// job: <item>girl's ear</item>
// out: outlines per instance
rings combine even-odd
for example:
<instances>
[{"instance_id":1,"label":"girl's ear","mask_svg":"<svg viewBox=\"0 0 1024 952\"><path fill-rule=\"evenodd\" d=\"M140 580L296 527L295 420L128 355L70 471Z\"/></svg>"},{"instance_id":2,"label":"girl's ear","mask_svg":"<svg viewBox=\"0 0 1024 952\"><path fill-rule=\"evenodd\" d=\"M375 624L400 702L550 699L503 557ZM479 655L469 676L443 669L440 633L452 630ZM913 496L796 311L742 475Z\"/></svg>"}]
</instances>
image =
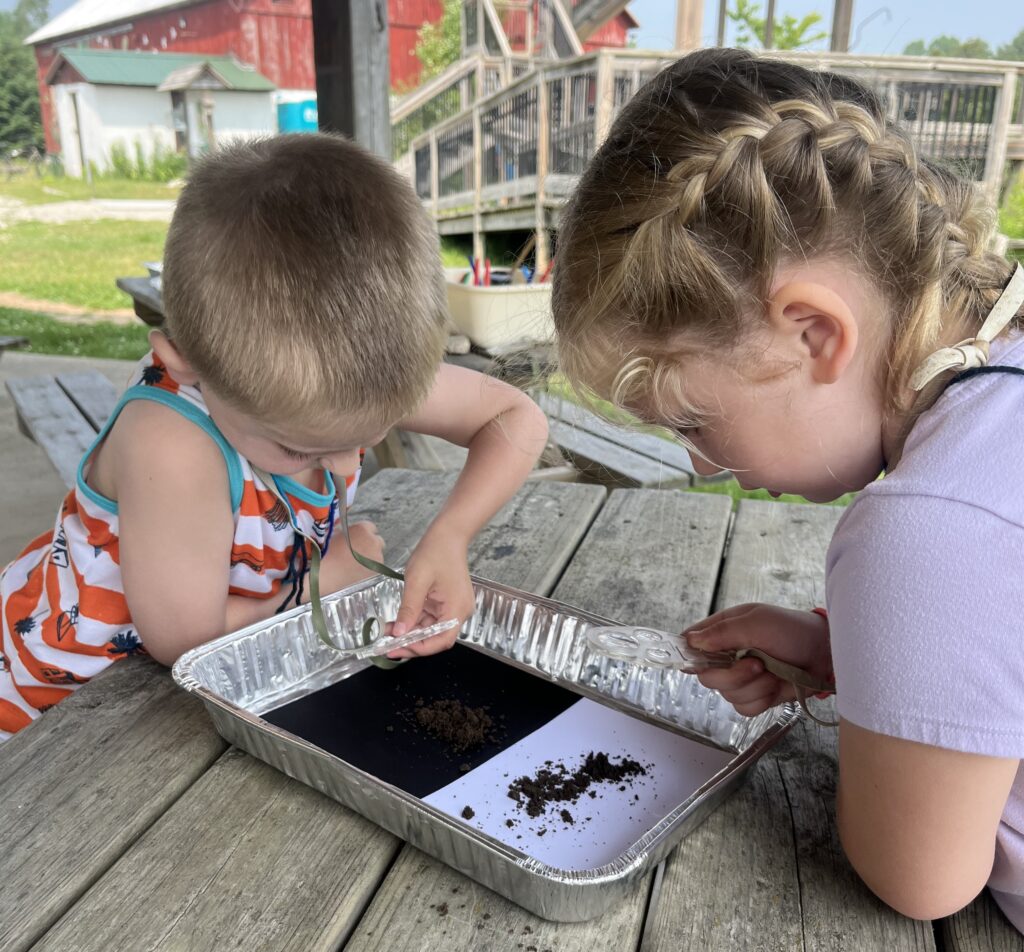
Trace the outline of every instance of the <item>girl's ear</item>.
<instances>
[{"instance_id":1,"label":"girl's ear","mask_svg":"<svg viewBox=\"0 0 1024 952\"><path fill-rule=\"evenodd\" d=\"M787 352L807 365L813 381L824 384L834 384L850 365L858 345L858 325L850 307L840 295L824 285L811 281L793 280L776 287L769 304L768 311L769 322Z\"/></svg>"},{"instance_id":2,"label":"girl's ear","mask_svg":"<svg viewBox=\"0 0 1024 952\"><path fill-rule=\"evenodd\" d=\"M188 362L173 343L162 330L154 329L149 332L149 342L152 349L160 360L168 369L176 380L183 384L192 385L198 382L198 377Z\"/></svg>"}]
</instances>

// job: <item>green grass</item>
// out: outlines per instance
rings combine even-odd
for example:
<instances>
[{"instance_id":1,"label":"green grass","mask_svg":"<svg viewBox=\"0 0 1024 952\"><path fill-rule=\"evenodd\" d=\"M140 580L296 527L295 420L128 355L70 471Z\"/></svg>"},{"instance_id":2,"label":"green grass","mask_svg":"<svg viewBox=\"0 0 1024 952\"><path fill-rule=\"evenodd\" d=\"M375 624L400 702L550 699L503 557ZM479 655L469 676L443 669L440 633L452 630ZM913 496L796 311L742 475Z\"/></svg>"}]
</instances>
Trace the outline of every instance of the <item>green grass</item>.
<instances>
[{"instance_id":1,"label":"green grass","mask_svg":"<svg viewBox=\"0 0 1024 952\"><path fill-rule=\"evenodd\" d=\"M7 181L0 172L0 198L12 198L31 204L38 204L67 201L86 200L94 198L113 199L176 199L181 186L116 178L97 178L91 185L83 179L50 175L39 176L30 170Z\"/></svg>"},{"instance_id":2,"label":"green grass","mask_svg":"<svg viewBox=\"0 0 1024 952\"><path fill-rule=\"evenodd\" d=\"M810 502L802 496L790 494L781 494L777 499L773 497L764 489L744 490L734 478L726 481L711 483L690 487L687 491L694 492L728 495L732 497L735 507L741 499L751 499L806 504ZM849 493L826 505L844 506L852 501L855 494Z\"/></svg>"},{"instance_id":3,"label":"green grass","mask_svg":"<svg viewBox=\"0 0 1024 952\"><path fill-rule=\"evenodd\" d=\"M1000 211L999 222L999 231L1011 238L1024 238L1024 173L1017 176L1017 178L1008 191L1007 196Z\"/></svg>"},{"instance_id":4,"label":"green grass","mask_svg":"<svg viewBox=\"0 0 1024 952\"><path fill-rule=\"evenodd\" d=\"M441 258L443 267L468 267L468 256L472 254L472 244L470 240L462 240L442 235L441 242Z\"/></svg>"},{"instance_id":5,"label":"green grass","mask_svg":"<svg viewBox=\"0 0 1024 952\"><path fill-rule=\"evenodd\" d=\"M0 335L23 336L30 339L29 353L138 360L148 351L148 328L142 324L120 325L107 322L92 324L74 324L62 322L50 317L18 309L0 308Z\"/></svg>"},{"instance_id":6,"label":"green grass","mask_svg":"<svg viewBox=\"0 0 1024 952\"><path fill-rule=\"evenodd\" d=\"M12 291L43 300L63 303L97 311L131 306L130 298L115 287L115 277L143 274L142 262L161 259L168 226L164 223L109 220L98 220L57 225L40 222L21 222L0 231L0 291Z\"/></svg>"}]
</instances>

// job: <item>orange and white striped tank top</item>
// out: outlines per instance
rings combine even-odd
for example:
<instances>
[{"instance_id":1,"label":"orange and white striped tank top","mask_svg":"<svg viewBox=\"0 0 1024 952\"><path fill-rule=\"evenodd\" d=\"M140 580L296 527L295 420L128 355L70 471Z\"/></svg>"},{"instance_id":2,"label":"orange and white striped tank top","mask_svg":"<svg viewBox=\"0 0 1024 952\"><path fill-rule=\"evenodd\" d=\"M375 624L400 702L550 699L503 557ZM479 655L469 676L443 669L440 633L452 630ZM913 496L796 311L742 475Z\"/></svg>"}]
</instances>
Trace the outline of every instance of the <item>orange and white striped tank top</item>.
<instances>
[{"instance_id":1,"label":"orange and white striped tank top","mask_svg":"<svg viewBox=\"0 0 1024 952\"><path fill-rule=\"evenodd\" d=\"M119 560L118 505L86 485L85 477L90 457L115 422L121 409L131 400L151 400L180 413L209 434L221 451L228 471L235 522L228 592L261 599L281 599L279 611L300 598L308 559L307 543L296 536L296 528L328 545L338 515L334 481L325 473L324 493L313 491L287 476L272 476L281 498L272 492L244 458L230 446L210 417L199 388L178 384L152 353L140 362L120 402L79 466L76 484L63 501L53 530L34 540L0 575L0 610L2 614L2 646L0 650L0 742L16 732L113 662L145 649L132 623L123 591ZM359 474L347 480L346 504L351 504Z\"/></svg>"}]
</instances>

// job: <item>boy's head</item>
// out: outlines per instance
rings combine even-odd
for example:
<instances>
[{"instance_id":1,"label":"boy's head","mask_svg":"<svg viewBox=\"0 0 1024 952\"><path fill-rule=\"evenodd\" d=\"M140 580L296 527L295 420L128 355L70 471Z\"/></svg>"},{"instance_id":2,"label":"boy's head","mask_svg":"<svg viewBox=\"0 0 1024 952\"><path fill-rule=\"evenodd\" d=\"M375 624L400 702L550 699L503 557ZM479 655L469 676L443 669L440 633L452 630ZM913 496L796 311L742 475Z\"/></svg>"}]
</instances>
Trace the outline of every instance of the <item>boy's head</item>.
<instances>
[{"instance_id":1,"label":"boy's head","mask_svg":"<svg viewBox=\"0 0 1024 952\"><path fill-rule=\"evenodd\" d=\"M434 231L410 185L387 163L337 135L282 135L228 145L195 165L176 208L165 248L163 282L167 333L177 351L206 388L235 410L283 429L299 423L308 433L343 416L360 421L361 428L379 432L415 408L428 393L442 356L446 319L445 293Z\"/></svg>"}]
</instances>

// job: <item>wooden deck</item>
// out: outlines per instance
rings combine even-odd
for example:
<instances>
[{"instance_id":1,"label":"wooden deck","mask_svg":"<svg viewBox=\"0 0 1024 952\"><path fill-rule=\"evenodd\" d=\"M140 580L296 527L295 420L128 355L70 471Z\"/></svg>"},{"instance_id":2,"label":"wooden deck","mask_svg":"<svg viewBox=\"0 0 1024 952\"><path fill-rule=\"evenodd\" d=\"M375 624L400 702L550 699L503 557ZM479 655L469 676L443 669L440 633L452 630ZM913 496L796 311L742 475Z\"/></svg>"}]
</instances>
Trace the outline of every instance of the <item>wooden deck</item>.
<instances>
[{"instance_id":1,"label":"wooden deck","mask_svg":"<svg viewBox=\"0 0 1024 952\"><path fill-rule=\"evenodd\" d=\"M177 688L165 669L142 657L120 662L0 748L0 880L0 950L21 950L246 950L486 950L490 952L594 952L703 950L1019 951L1024 944L985 896L952 920L936 924L907 920L883 906L865 889L844 859L834 827L835 732L803 722L755 768L750 779L624 902L590 923L562 924L543 921L410 847L357 815L222 742L197 700ZM805 608L823 602L823 555L840 509L746 501L733 518L727 498L662 490L616 490L580 484L534 483L524 488L477 539L470 554L475 573L618 618L678 629L714 609L752 599ZM356 512L377 521L395 562L404 560L451 486L452 475L393 470L374 476L360 491Z\"/></svg>"}]
</instances>

